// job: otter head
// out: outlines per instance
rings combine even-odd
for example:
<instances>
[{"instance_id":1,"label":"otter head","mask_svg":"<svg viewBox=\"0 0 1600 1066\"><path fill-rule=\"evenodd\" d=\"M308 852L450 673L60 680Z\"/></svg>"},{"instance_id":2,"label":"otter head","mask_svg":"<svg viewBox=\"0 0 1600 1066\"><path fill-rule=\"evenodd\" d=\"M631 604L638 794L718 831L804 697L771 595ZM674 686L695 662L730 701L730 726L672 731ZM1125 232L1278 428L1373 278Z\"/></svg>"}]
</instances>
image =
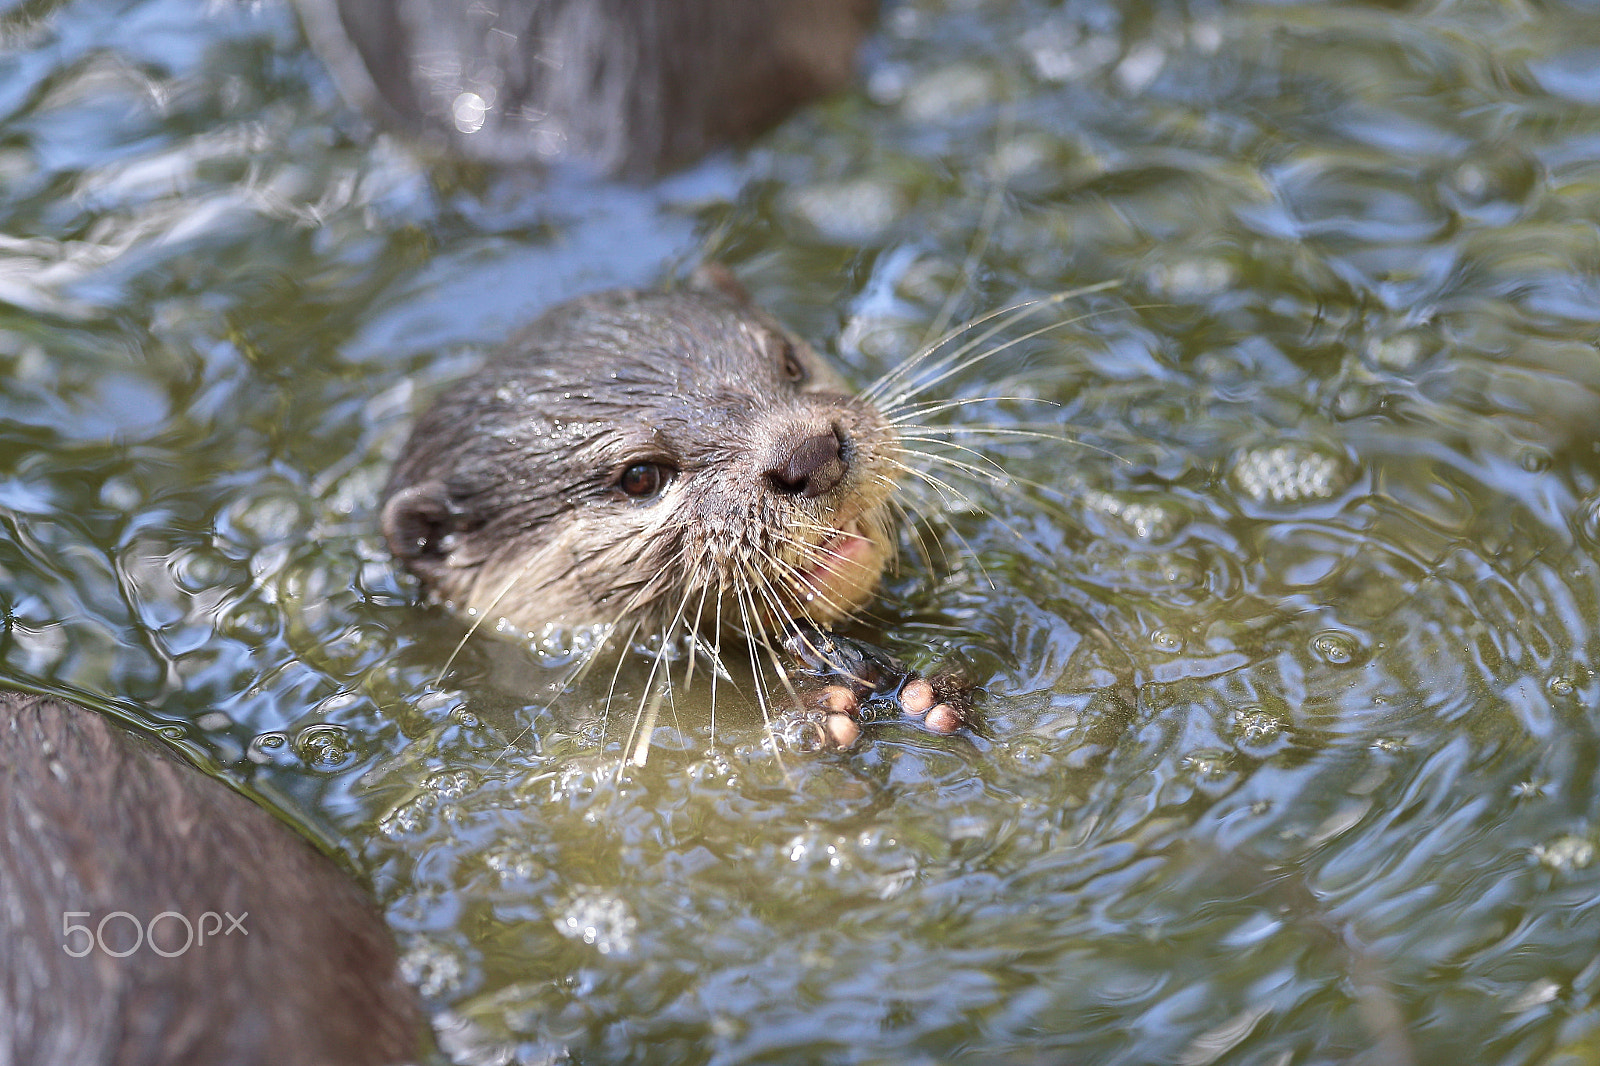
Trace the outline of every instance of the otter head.
<instances>
[{"instance_id":1,"label":"otter head","mask_svg":"<svg viewBox=\"0 0 1600 1066\"><path fill-rule=\"evenodd\" d=\"M417 424L386 489L382 526L391 549L436 598L466 611L505 618L525 631L547 622L640 624L644 631L723 628L753 633L798 620L827 626L866 604L893 551L888 502L901 461L895 431L874 406L853 396L818 355L753 306L730 281L667 292L614 291L574 300L543 315L476 374L446 394Z\"/></svg>"}]
</instances>

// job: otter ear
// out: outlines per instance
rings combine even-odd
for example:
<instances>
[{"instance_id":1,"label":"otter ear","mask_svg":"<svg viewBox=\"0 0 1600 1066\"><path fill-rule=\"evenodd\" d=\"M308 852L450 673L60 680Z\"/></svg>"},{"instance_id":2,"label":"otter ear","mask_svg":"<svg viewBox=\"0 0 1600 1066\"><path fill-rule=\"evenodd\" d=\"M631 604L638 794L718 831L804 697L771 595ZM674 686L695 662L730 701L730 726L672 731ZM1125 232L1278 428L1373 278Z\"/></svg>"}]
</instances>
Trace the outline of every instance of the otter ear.
<instances>
[{"instance_id":1,"label":"otter ear","mask_svg":"<svg viewBox=\"0 0 1600 1066\"><path fill-rule=\"evenodd\" d=\"M437 480L405 488L386 501L381 518L381 526L391 552L396 558L408 563L430 558L439 558L448 553L443 540L456 529L456 514L450 504L445 485Z\"/></svg>"},{"instance_id":2,"label":"otter ear","mask_svg":"<svg viewBox=\"0 0 1600 1066\"><path fill-rule=\"evenodd\" d=\"M750 295L727 266L714 260L708 260L700 264L690 276L688 283L691 289L719 294L741 305L748 305L752 303Z\"/></svg>"}]
</instances>

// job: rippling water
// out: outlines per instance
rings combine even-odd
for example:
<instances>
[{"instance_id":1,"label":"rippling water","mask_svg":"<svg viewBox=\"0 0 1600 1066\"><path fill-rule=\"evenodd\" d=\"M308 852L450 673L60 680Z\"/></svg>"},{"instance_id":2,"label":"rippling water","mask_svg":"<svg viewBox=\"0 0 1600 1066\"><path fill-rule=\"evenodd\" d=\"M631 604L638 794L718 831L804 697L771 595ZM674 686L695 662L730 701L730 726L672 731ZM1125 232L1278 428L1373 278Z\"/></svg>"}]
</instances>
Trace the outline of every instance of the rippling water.
<instances>
[{"instance_id":1,"label":"rippling water","mask_svg":"<svg viewBox=\"0 0 1600 1066\"><path fill-rule=\"evenodd\" d=\"M1600 700L1600 11L1592 4L905 2L886 15L861 93L810 110L754 148L645 188L427 167L343 108L281 3L44 1L0 13L0 678L107 700L158 725L348 854L374 880L451 1054L459 1062L1585 1062L1600 1059L1600 870L1595 866ZM633 705L607 713L597 692L556 692L556 652L480 638L446 669L460 626L417 605L373 532L376 492L413 415L496 341L559 297L611 284L651 282L705 252L727 261L762 301L868 381L950 323L1070 288L1117 282L1040 314L1049 330L1005 348L946 385L948 395L995 398L947 417L1067 437L999 436L990 451L1012 480L946 500L885 594L874 635L925 665L958 660L986 687L982 736L948 739L882 728L849 755L773 758L754 714L720 703L715 733L698 703L664 715L648 766L616 779Z\"/></svg>"}]
</instances>

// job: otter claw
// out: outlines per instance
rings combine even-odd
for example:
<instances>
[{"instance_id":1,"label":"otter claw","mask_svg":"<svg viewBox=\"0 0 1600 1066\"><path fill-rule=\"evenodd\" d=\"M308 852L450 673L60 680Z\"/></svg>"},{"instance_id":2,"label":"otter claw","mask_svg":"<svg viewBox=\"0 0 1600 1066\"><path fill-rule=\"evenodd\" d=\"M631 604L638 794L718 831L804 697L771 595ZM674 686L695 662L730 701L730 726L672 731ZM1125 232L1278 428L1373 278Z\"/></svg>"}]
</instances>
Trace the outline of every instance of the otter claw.
<instances>
[{"instance_id":1,"label":"otter claw","mask_svg":"<svg viewBox=\"0 0 1600 1066\"><path fill-rule=\"evenodd\" d=\"M785 648L796 660L802 685L799 694L804 710L822 715L827 737L838 750L850 747L860 735L859 723L910 719L918 721L927 731L944 735L956 733L969 722L971 686L954 673L928 679L909 669L902 661L877 647L810 628L793 631L785 641Z\"/></svg>"}]
</instances>

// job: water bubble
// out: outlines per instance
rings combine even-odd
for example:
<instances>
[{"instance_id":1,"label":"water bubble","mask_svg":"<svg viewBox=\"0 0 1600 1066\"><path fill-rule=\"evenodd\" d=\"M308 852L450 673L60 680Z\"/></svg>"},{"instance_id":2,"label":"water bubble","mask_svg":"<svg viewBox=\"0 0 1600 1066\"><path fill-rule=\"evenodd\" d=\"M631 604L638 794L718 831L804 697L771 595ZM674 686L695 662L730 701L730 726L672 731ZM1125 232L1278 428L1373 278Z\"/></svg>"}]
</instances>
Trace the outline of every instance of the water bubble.
<instances>
[{"instance_id":1,"label":"water bubble","mask_svg":"<svg viewBox=\"0 0 1600 1066\"><path fill-rule=\"evenodd\" d=\"M378 830L391 839L398 839L418 835L430 822L430 814L438 806L438 798L434 793L426 792L395 807L378 821Z\"/></svg>"},{"instance_id":2,"label":"water bubble","mask_svg":"<svg viewBox=\"0 0 1600 1066\"><path fill-rule=\"evenodd\" d=\"M780 725L776 732L776 739L781 749L803 754L829 750L829 740L821 722L802 718L791 718Z\"/></svg>"},{"instance_id":3,"label":"water bubble","mask_svg":"<svg viewBox=\"0 0 1600 1066\"><path fill-rule=\"evenodd\" d=\"M1184 756L1180 765L1199 782L1217 782L1226 778L1231 772L1230 757L1229 753L1220 749L1206 749L1194 750Z\"/></svg>"},{"instance_id":4,"label":"water bubble","mask_svg":"<svg viewBox=\"0 0 1600 1066\"><path fill-rule=\"evenodd\" d=\"M1040 777L1055 771L1059 768L1049 744L1040 737L1023 735L1006 745L1004 752L1012 768L1027 776Z\"/></svg>"},{"instance_id":5,"label":"water bubble","mask_svg":"<svg viewBox=\"0 0 1600 1066\"><path fill-rule=\"evenodd\" d=\"M549 868L524 847L507 845L488 851L484 857L484 866L497 875L502 885L521 884L525 885L536 881L548 873Z\"/></svg>"},{"instance_id":6,"label":"water bubble","mask_svg":"<svg viewBox=\"0 0 1600 1066\"><path fill-rule=\"evenodd\" d=\"M461 770L439 772L428 777L423 784L442 798L455 799L462 797L474 788L477 783L476 775L465 769Z\"/></svg>"},{"instance_id":7,"label":"water bubble","mask_svg":"<svg viewBox=\"0 0 1600 1066\"><path fill-rule=\"evenodd\" d=\"M1192 299L1215 295L1237 285L1237 271L1225 260L1200 258L1157 264L1147 273L1147 282L1151 288L1173 299Z\"/></svg>"},{"instance_id":8,"label":"water bubble","mask_svg":"<svg viewBox=\"0 0 1600 1066\"><path fill-rule=\"evenodd\" d=\"M437 945L421 944L406 953L400 961L400 971L405 980L417 989L423 997L438 998L458 990L467 970L461 958Z\"/></svg>"},{"instance_id":9,"label":"water bubble","mask_svg":"<svg viewBox=\"0 0 1600 1066\"><path fill-rule=\"evenodd\" d=\"M1585 868L1592 863L1594 856L1594 845L1589 839L1580 836L1568 834L1556 838L1548 843L1534 846L1531 853L1542 865L1557 872L1569 872Z\"/></svg>"},{"instance_id":10,"label":"water bubble","mask_svg":"<svg viewBox=\"0 0 1600 1066\"><path fill-rule=\"evenodd\" d=\"M1360 652L1360 646L1355 640L1346 634L1335 631L1328 631L1316 635L1311 642L1311 648L1314 654L1329 664L1338 666L1349 665L1357 660Z\"/></svg>"},{"instance_id":11,"label":"water bubble","mask_svg":"<svg viewBox=\"0 0 1600 1066\"><path fill-rule=\"evenodd\" d=\"M329 724L317 724L301 730L295 737L294 746L296 753L309 767L319 770L334 770L346 764L353 758L354 744L348 731L342 727Z\"/></svg>"},{"instance_id":12,"label":"water bubble","mask_svg":"<svg viewBox=\"0 0 1600 1066\"><path fill-rule=\"evenodd\" d=\"M705 753L702 758L691 763L684 770L691 781L702 784L714 784L732 780L734 776L734 768L726 753L719 749L714 749Z\"/></svg>"},{"instance_id":13,"label":"water bubble","mask_svg":"<svg viewBox=\"0 0 1600 1066\"><path fill-rule=\"evenodd\" d=\"M1374 364L1387 370L1404 372L1409 371L1437 355L1441 349L1441 342L1435 330L1414 330L1397 333L1375 341L1369 345L1367 355Z\"/></svg>"},{"instance_id":14,"label":"water bubble","mask_svg":"<svg viewBox=\"0 0 1600 1066\"><path fill-rule=\"evenodd\" d=\"M930 73L907 83L902 105L912 121L921 122L937 121L991 104L996 97L998 86L993 74L981 67L958 63Z\"/></svg>"},{"instance_id":15,"label":"water bubble","mask_svg":"<svg viewBox=\"0 0 1600 1066\"><path fill-rule=\"evenodd\" d=\"M558 667L588 657L608 639L612 631L611 627L606 625L570 626L551 623L544 626L535 633L528 636L528 647L541 661L541 665L548 667Z\"/></svg>"},{"instance_id":16,"label":"water bubble","mask_svg":"<svg viewBox=\"0 0 1600 1066\"><path fill-rule=\"evenodd\" d=\"M1235 735L1241 744L1252 746L1260 746L1268 744L1277 739L1283 728L1283 723L1276 715L1257 707L1244 707L1235 711L1233 724Z\"/></svg>"},{"instance_id":17,"label":"water bubble","mask_svg":"<svg viewBox=\"0 0 1600 1066\"><path fill-rule=\"evenodd\" d=\"M1161 628L1153 632L1150 637L1152 645L1159 651L1168 654L1180 654L1184 649L1185 643L1181 635L1176 630L1169 628Z\"/></svg>"},{"instance_id":18,"label":"water bubble","mask_svg":"<svg viewBox=\"0 0 1600 1066\"><path fill-rule=\"evenodd\" d=\"M625 953L631 950L638 921L625 901L604 894L576 895L564 909L564 913L554 921L555 927L564 936L582 941L593 946L603 955Z\"/></svg>"},{"instance_id":19,"label":"water bubble","mask_svg":"<svg viewBox=\"0 0 1600 1066\"><path fill-rule=\"evenodd\" d=\"M874 243L908 208L908 200L898 187L885 181L863 178L850 181L827 182L795 189L785 199L788 211L815 231L823 239L837 244L854 245Z\"/></svg>"},{"instance_id":20,"label":"water bubble","mask_svg":"<svg viewBox=\"0 0 1600 1066\"><path fill-rule=\"evenodd\" d=\"M287 750L289 743L287 735L280 732L266 732L258 735L252 739L246 751L246 757L251 762L262 765L276 762L278 754Z\"/></svg>"},{"instance_id":21,"label":"water bubble","mask_svg":"<svg viewBox=\"0 0 1600 1066\"><path fill-rule=\"evenodd\" d=\"M1160 542L1172 540L1187 525L1190 516L1184 509L1150 498L1122 498L1109 493L1090 491L1083 495L1084 506L1122 521L1139 539Z\"/></svg>"},{"instance_id":22,"label":"water bubble","mask_svg":"<svg viewBox=\"0 0 1600 1066\"><path fill-rule=\"evenodd\" d=\"M1600 493L1580 503L1579 515L1577 524L1579 534L1592 544L1600 545Z\"/></svg>"},{"instance_id":23,"label":"water bubble","mask_svg":"<svg viewBox=\"0 0 1600 1066\"><path fill-rule=\"evenodd\" d=\"M1234 456L1229 475L1235 486L1247 496L1259 502L1295 503L1332 498L1345 490L1354 481L1355 471L1345 457L1332 450L1299 443L1288 443L1267 447L1249 448Z\"/></svg>"},{"instance_id":24,"label":"water bubble","mask_svg":"<svg viewBox=\"0 0 1600 1066\"><path fill-rule=\"evenodd\" d=\"M463 92L457 97L452 106L452 116L458 130L463 133L477 133L484 125L489 105L479 93Z\"/></svg>"}]
</instances>

